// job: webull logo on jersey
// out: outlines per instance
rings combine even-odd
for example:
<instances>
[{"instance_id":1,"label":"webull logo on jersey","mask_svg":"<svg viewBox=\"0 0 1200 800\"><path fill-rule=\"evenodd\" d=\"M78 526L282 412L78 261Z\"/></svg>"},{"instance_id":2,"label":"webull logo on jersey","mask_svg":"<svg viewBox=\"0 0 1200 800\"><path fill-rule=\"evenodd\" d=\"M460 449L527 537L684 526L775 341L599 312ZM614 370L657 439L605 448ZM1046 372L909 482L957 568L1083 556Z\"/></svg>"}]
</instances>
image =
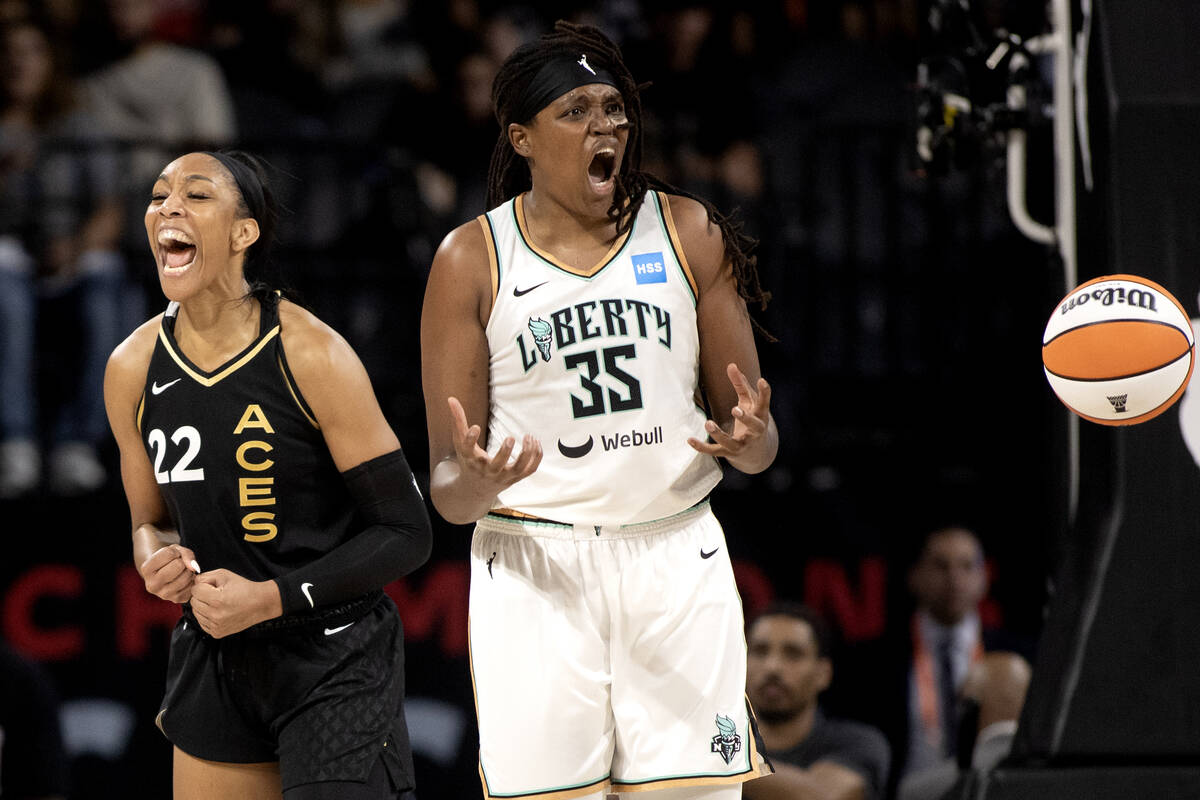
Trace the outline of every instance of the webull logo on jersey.
<instances>
[{"instance_id":1,"label":"webull logo on jersey","mask_svg":"<svg viewBox=\"0 0 1200 800\"><path fill-rule=\"evenodd\" d=\"M611 436L599 434L604 451L609 451L624 448L647 446L663 443L663 430L661 426L655 426L652 430L645 432L632 430L627 433L615 433Z\"/></svg>"},{"instance_id":2,"label":"webull logo on jersey","mask_svg":"<svg viewBox=\"0 0 1200 800\"><path fill-rule=\"evenodd\" d=\"M654 426L650 431L643 431L632 429L626 432L615 432L611 435L599 434L600 441L604 452L608 452L621 449L657 445L662 443L664 439L662 426ZM592 452L595 442L594 436L589 435L585 441L577 445L568 444L559 439L558 444L558 450L565 457L575 459L581 458Z\"/></svg>"},{"instance_id":3,"label":"webull logo on jersey","mask_svg":"<svg viewBox=\"0 0 1200 800\"><path fill-rule=\"evenodd\" d=\"M662 252L654 252L632 255L632 262L635 279L638 284L665 283L667 279L665 264Z\"/></svg>"},{"instance_id":4,"label":"webull logo on jersey","mask_svg":"<svg viewBox=\"0 0 1200 800\"><path fill-rule=\"evenodd\" d=\"M672 342L671 316L669 311L641 300L612 298L584 302L562 308L548 314L528 317L527 328L533 339L533 346L528 345L524 331L517 335L516 343L526 373L541 361L549 362L555 349L562 355L563 350L578 345L589 348L599 347L605 340L613 338L654 340L670 351Z\"/></svg>"}]
</instances>

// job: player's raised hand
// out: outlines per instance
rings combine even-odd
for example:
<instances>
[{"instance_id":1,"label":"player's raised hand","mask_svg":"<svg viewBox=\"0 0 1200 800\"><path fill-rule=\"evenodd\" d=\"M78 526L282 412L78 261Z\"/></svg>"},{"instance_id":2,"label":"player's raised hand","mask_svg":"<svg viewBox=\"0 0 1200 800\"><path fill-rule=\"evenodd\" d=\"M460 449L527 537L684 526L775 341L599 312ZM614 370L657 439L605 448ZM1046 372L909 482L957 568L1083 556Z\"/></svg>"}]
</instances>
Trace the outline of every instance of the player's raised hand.
<instances>
[{"instance_id":1,"label":"player's raised hand","mask_svg":"<svg viewBox=\"0 0 1200 800\"><path fill-rule=\"evenodd\" d=\"M540 441L529 434L523 435L521 453L510 461L516 443L514 437L507 437L493 457L478 444L483 431L478 424L469 424L463 407L458 399L452 396L447 398L451 415L453 432L453 442L458 462L465 476L492 487L498 492L533 473L540 464L543 453Z\"/></svg>"},{"instance_id":2,"label":"player's raised hand","mask_svg":"<svg viewBox=\"0 0 1200 800\"><path fill-rule=\"evenodd\" d=\"M174 603L187 603L191 596L194 579L199 570L193 551L179 544L171 544L154 551L139 567L139 571L144 581L147 591L156 596Z\"/></svg>"},{"instance_id":3,"label":"player's raised hand","mask_svg":"<svg viewBox=\"0 0 1200 800\"><path fill-rule=\"evenodd\" d=\"M770 412L771 389L766 380L760 377L753 387L735 363L730 363L725 370L736 393L738 401L731 411L731 430L725 430L713 420L706 421L705 428L712 441L706 443L690 436L687 441L690 446L701 453L730 460L740 469L744 469L740 461L756 462L755 454L759 448L769 452L768 462L773 457L776 444Z\"/></svg>"}]
</instances>

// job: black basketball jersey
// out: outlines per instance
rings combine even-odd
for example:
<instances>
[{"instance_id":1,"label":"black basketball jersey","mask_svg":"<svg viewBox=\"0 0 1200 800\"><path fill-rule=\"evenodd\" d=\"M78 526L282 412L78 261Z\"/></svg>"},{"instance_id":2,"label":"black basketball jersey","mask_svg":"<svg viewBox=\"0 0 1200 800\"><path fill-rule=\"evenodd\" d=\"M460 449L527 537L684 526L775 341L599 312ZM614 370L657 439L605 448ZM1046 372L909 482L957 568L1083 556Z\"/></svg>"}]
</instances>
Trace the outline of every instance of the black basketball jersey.
<instances>
[{"instance_id":1,"label":"black basketball jersey","mask_svg":"<svg viewBox=\"0 0 1200 800\"><path fill-rule=\"evenodd\" d=\"M353 506L347 489L329 453L316 419L302 398L284 357L277 299L262 303L259 336L246 349L213 371L201 370L182 353L173 334L179 305L172 302L164 314L136 421L169 512L184 545L192 549L202 570L225 568L251 580L268 580L297 568L345 541L352 534Z\"/></svg>"}]
</instances>

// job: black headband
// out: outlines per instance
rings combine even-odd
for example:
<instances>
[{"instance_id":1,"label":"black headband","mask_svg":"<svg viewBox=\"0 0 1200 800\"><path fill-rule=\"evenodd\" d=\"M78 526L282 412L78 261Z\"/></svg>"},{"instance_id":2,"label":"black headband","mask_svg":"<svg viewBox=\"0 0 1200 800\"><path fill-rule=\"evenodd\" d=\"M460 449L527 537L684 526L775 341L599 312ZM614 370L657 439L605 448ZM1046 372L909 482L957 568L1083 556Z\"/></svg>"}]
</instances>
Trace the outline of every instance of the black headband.
<instances>
[{"instance_id":1,"label":"black headband","mask_svg":"<svg viewBox=\"0 0 1200 800\"><path fill-rule=\"evenodd\" d=\"M205 154L211 156L224 166L233 178L249 211L249 216L257 221L263 221L263 216L267 209L262 184L252 168L241 161L225 153L205 151Z\"/></svg>"},{"instance_id":2,"label":"black headband","mask_svg":"<svg viewBox=\"0 0 1200 800\"><path fill-rule=\"evenodd\" d=\"M511 118L505 122L526 123L551 102L567 92L584 85L598 83L619 88L616 80L607 69L589 64L587 53L581 53L579 58L564 56L552 59L541 67L524 90L522 99L516 103Z\"/></svg>"}]
</instances>

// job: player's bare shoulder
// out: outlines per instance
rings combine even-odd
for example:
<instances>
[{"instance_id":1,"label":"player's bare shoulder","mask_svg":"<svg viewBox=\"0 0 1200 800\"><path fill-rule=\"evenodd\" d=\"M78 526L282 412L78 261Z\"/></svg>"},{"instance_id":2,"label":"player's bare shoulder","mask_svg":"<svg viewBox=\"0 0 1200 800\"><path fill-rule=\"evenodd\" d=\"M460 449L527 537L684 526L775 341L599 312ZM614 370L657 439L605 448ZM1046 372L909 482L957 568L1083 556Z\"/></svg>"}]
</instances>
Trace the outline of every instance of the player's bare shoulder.
<instances>
[{"instance_id":1,"label":"player's bare shoulder","mask_svg":"<svg viewBox=\"0 0 1200 800\"><path fill-rule=\"evenodd\" d=\"M306 308L283 298L279 302L280 335L289 367L301 385L309 382L308 378L326 375L347 359L357 362L357 357L344 337Z\"/></svg>"},{"instance_id":2,"label":"player's bare shoulder","mask_svg":"<svg viewBox=\"0 0 1200 800\"><path fill-rule=\"evenodd\" d=\"M107 363L105 375L105 395L117 399L139 398L144 387L153 351L161 329L163 315L160 313L143 323L131 333L111 353Z\"/></svg>"},{"instance_id":3,"label":"player's bare shoulder","mask_svg":"<svg viewBox=\"0 0 1200 800\"><path fill-rule=\"evenodd\" d=\"M707 208L699 200L679 195L667 195L669 211L689 265L701 291L717 279L726 263L725 254L725 245L720 226L710 220Z\"/></svg>"},{"instance_id":4,"label":"player's bare shoulder","mask_svg":"<svg viewBox=\"0 0 1200 800\"><path fill-rule=\"evenodd\" d=\"M481 321L485 321L490 311L492 297L491 252L488 238L484 231L484 223L479 217L460 225L446 235L435 254L427 284L423 316L423 321L445 320L467 308L475 310Z\"/></svg>"},{"instance_id":5,"label":"player's bare shoulder","mask_svg":"<svg viewBox=\"0 0 1200 800\"><path fill-rule=\"evenodd\" d=\"M462 224L452 230L444 237L435 254L433 268L453 271L478 269L482 257L484 266L487 267L488 247L483 225L486 225L478 217Z\"/></svg>"},{"instance_id":6,"label":"player's bare shoulder","mask_svg":"<svg viewBox=\"0 0 1200 800\"><path fill-rule=\"evenodd\" d=\"M281 300L279 305L280 335L286 360L300 393L320 422L363 399L358 393L370 390L370 382L362 363L350 344L343 336L308 310L287 300Z\"/></svg>"}]
</instances>

